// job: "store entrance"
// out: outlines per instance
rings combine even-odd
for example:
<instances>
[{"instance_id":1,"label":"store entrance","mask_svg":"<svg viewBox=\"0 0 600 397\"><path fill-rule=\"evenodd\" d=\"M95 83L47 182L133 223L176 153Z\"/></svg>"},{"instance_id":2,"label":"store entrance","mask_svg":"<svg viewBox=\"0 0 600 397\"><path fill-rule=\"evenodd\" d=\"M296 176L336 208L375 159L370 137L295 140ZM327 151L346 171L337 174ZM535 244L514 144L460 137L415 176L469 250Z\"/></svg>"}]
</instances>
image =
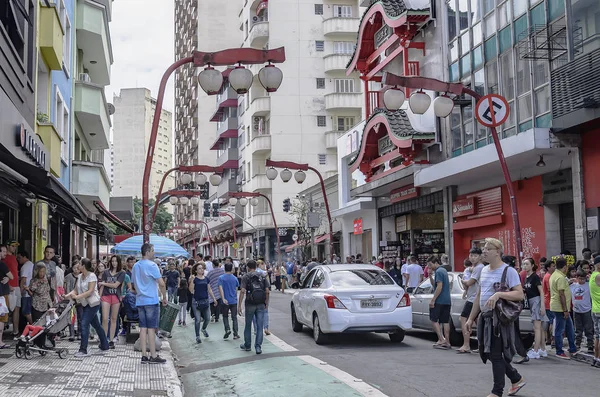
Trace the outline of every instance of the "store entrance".
<instances>
[{"instance_id":1,"label":"store entrance","mask_svg":"<svg viewBox=\"0 0 600 397\"><path fill-rule=\"evenodd\" d=\"M566 250L570 251L572 255L576 255L575 221L574 212L574 207L573 203L559 204L560 231L561 235L561 250Z\"/></svg>"}]
</instances>

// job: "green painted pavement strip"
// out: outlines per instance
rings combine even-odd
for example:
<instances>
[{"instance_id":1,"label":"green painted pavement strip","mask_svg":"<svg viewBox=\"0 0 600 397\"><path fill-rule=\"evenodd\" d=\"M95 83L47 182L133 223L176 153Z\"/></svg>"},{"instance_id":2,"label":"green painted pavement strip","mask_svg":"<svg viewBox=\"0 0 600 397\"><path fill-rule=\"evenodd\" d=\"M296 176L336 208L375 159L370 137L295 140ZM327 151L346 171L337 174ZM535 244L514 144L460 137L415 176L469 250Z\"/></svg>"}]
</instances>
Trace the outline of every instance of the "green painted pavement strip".
<instances>
[{"instance_id":1,"label":"green painted pavement strip","mask_svg":"<svg viewBox=\"0 0 600 397\"><path fill-rule=\"evenodd\" d=\"M362 397L360 393L317 368L296 357L276 357L215 369L205 370L183 375L182 379L186 390L200 392L203 397L239 396L248 397L260 396L281 397L287 396L302 397L328 396L345 397Z\"/></svg>"},{"instance_id":2,"label":"green painted pavement strip","mask_svg":"<svg viewBox=\"0 0 600 397\"><path fill-rule=\"evenodd\" d=\"M256 356L254 352L254 344L255 336L253 332L252 337L252 351L248 352L242 351L239 347L243 340L243 323L240 323L240 334L241 338L237 340L233 340L233 332L226 341L223 338L225 332L222 321L215 323L210 323L207 329L210 338L201 337L202 343L197 345L196 340L193 320L184 327L175 326L172 333L173 337L170 341L173 350L177 355L178 360L177 365L180 366L210 364L214 364L223 361L239 359L243 359L251 355ZM282 353L283 350L275 346L264 337L262 347L263 354L276 353Z\"/></svg>"}]
</instances>

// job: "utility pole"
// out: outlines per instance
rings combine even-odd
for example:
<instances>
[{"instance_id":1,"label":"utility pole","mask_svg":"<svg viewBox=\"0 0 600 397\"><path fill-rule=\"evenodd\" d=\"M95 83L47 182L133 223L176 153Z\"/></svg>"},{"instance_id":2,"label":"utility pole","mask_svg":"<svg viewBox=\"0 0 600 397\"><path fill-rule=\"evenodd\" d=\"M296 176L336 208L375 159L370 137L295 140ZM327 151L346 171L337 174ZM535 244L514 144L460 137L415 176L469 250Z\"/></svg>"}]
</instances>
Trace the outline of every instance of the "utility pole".
<instances>
[{"instance_id":1,"label":"utility pole","mask_svg":"<svg viewBox=\"0 0 600 397\"><path fill-rule=\"evenodd\" d=\"M311 229L311 256L310 261L312 261L312 258L316 257L315 253L316 249L314 242L315 242L315 230L312 226ZM312 192L309 197L309 213L313 213L313 199Z\"/></svg>"}]
</instances>

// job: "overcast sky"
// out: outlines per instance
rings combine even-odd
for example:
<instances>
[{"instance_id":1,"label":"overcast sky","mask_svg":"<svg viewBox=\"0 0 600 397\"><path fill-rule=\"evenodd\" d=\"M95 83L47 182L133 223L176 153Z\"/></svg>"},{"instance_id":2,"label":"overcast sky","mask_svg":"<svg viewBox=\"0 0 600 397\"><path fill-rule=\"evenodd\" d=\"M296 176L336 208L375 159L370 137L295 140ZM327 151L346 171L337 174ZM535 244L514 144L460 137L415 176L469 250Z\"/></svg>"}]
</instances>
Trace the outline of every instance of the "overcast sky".
<instances>
[{"instance_id":1,"label":"overcast sky","mask_svg":"<svg viewBox=\"0 0 600 397\"><path fill-rule=\"evenodd\" d=\"M113 2L112 15L112 21L110 25L114 61L111 71L111 85L106 88L107 101L113 103L113 94L118 94L121 88L145 87L151 90L152 96L156 98L160 81L165 70L174 61L174 19L173 0L119 0ZM174 73L168 83L163 107L171 112L174 108L174 100L173 95Z\"/></svg>"}]
</instances>

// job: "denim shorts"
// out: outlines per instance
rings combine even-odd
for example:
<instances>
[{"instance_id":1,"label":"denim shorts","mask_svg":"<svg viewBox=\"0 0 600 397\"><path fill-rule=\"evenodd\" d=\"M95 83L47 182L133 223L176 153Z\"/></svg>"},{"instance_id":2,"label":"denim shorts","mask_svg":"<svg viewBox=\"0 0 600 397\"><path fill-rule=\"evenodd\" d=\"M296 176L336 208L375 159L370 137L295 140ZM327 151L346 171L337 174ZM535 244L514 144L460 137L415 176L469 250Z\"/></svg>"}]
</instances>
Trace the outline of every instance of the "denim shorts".
<instances>
[{"instance_id":1,"label":"denim shorts","mask_svg":"<svg viewBox=\"0 0 600 397\"><path fill-rule=\"evenodd\" d=\"M159 322L160 311L160 307L159 303L154 305L137 306L139 317L139 327L141 328L154 329L158 328Z\"/></svg>"},{"instance_id":2,"label":"denim shorts","mask_svg":"<svg viewBox=\"0 0 600 397\"><path fill-rule=\"evenodd\" d=\"M594 337L596 340L600 340L600 313L592 313L592 318L594 330Z\"/></svg>"}]
</instances>

